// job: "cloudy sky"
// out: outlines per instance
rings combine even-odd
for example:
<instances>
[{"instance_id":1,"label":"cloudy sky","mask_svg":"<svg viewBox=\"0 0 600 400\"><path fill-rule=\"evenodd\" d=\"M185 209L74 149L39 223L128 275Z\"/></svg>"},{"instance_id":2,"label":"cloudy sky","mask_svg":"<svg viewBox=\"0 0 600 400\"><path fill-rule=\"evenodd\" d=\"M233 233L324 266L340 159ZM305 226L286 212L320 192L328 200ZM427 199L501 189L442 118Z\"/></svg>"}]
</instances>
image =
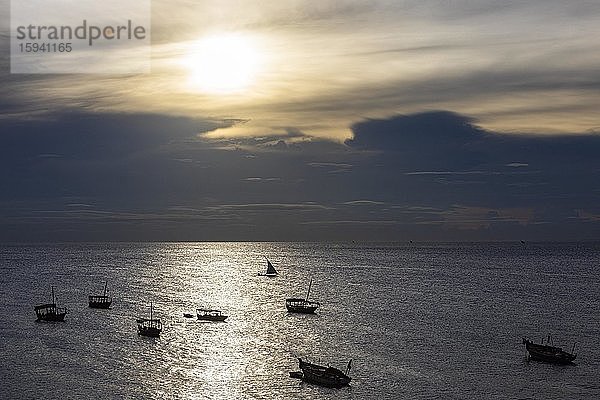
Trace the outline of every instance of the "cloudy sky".
<instances>
[{"instance_id":1,"label":"cloudy sky","mask_svg":"<svg viewBox=\"0 0 600 400\"><path fill-rule=\"evenodd\" d=\"M105 240L600 240L600 1L307 1L152 1L152 73L132 75L64 74L10 74L10 14L3 11L0 23L0 236L1 241ZM9 0L0 0L1 9L9 10Z\"/></svg>"}]
</instances>

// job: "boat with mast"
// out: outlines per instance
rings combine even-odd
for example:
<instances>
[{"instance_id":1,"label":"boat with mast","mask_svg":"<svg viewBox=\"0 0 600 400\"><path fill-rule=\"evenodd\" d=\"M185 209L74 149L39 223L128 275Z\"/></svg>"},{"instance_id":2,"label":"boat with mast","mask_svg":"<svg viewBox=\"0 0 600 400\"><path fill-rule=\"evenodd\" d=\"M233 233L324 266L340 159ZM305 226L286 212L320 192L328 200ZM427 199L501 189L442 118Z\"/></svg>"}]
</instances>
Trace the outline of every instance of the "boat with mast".
<instances>
[{"instance_id":1,"label":"boat with mast","mask_svg":"<svg viewBox=\"0 0 600 400\"><path fill-rule=\"evenodd\" d=\"M261 276L275 277L279 274L278 273L272 264L265 255L265 259L267 260L267 268L265 273L259 272L260 277Z\"/></svg>"},{"instance_id":2,"label":"boat with mast","mask_svg":"<svg viewBox=\"0 0 600 400\"><path fill-rule=\"evenodd\" d=\"M320 302L313 302L308 300L312 284L312 280L311 278L309 285L307 293L306 298L290 298L286 299L286 307L289 312L296 313L311 314L315 312L320 305Z\"/></svg>"},{"instance_id":3,"label":"boat with mast","mask_svg":"<svg viewBox=\"0 0 600 400\"><path fill-rule=\"evenodd\" d=\"M525 345L530 359L538 361L541 361L558 364L571 364L576 359L577 355L574 351L575 349L575 342L570 354L559 347L555 347L551 335L548 335L547 344L542 340L541 344L537 344L523 337L523 343Z\"/></svg>"},{"instance_id":4,"label":"boat with mast","mask_svg":"<svg viewBox=\"0 0 600 400\"><path fill-rule=\"evenodd\" d=\"M150 337L158 337L162 331L162 324L160 319L153 318L153 305L151 301L150 306L150 319L142 318L136 320L138 327L138 335Z\"/></svg>"},{"instance_id":5,"label":"boat with mast","mask_svg":"<svg viewBox=\"0 0 600 400\"><path fill-rule=\"evenodd\" d=\"M56 322L64 322L64 319L67 312L66 308L57 307L54 291L54 287L51 285L51 303L43 304L33 307L36 314L37 321Z\"/></svg>"},{"instance_id":6,"label":"boat with mast","mask_svg":"<svg viewBox=\"0 0 600 400\"><path fill-rule=\"evenodd\" d=\"M112 303L112 299L108 296L107 295L107 282L105 282L104 290L103 295L92 295L88 296L89 304L89 308L108 309Z\"/></svg>"},{"instance_id":7,"label":"boat with mast","mask_svg":"<svg viewBox=\"0 0 600 400\"><path fill-rule=\"evenodd\" d=\"M349 385L351 379L348 375L351 368L352 360L349 361L345 372L330 366L325 367L317 364L310 363L298 358L300 368L302 372L290 372L290 377L302 379L305 381L328 387L337 388Z\"/></svg>"}]
</instances>

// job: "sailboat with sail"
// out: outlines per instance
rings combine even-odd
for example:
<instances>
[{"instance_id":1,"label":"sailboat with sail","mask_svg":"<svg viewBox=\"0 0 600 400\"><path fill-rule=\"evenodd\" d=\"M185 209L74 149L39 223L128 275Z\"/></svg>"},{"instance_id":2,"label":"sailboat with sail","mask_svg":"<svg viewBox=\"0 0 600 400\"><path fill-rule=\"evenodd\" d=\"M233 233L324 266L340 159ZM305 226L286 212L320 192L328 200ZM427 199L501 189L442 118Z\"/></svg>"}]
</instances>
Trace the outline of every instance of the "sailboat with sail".
<instances>
[{"instance_id":1,"label":"sailboat with sail","mask_svg":"<svg viewBox=\"0 0 600 400\"><path fill-rule=\"evenodd\" d=\"M279 274L278 273L272 264L268 259L266 256L265 258L267 261L267 269L265 273L259 272L260 277L261 276L275 277Z\"/></svg>"},{"instance_id":2,"label":"sailboat with sail","mask_svg":"<svg viewBox=\"0 0 600 400\"><path fill-rule=\"evenodd\" d=\"M313 302L308 300L312 284L312 280L311 278L309 285L307 293L306 298L290 298L286 299L286 307L289 312L296 313L311 314L315 312L320 305L320 302Z\"/></svg>"},{"instance_id":3,"label":"sailboat with sail","mask_svg":"<svg viewBox=\"0 0 600 400\"><path fill-rule=\"evenodd\" d=\"M37 321L56 322L64 322L64 319L67 312L66 308L57 307L55 299L54 291L54 287L51 285L51 303L43 304L34 307L35 314L36 312Z\"/></svg>"},{"instance_id":4,"label":"sailboat with sail","mask_svg":"<svg viewBox=\"0 0 600 400\"><path fill-rule=\"evenodd\" d=\"M108 309L112 303L112 299L107 295L107 282L105 282L104 290L103 295L92 295L88 296L89 306L91 308L104 309Z\"/></svg>"},{"instance_id":5,"label":"sailboat with sail","mask_svg":"<svg viewBox=\"0 0 600 400\"><path fill-rule=\"evenodd\" d=\"M153 305L154 304L150 303L150 319L142 318L136 320L138 327L138 334L142 336L153 337L158 337L162 331L162 324L160 319L153 319Z\"/></svg>"}]
</instances>

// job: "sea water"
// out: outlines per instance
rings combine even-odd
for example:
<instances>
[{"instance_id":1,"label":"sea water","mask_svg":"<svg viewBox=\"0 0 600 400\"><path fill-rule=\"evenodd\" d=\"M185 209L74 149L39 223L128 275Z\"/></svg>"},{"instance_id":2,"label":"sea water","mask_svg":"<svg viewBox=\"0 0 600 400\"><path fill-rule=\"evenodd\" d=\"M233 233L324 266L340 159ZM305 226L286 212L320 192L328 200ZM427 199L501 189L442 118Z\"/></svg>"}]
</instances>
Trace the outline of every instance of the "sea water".
<instances>
[{"instance_id":1,"label":"sea water","mask_svg":"<svg viewBox=\"0 0 600 400\"><path fill-rule=\"evenodd\" d=\"M173 399L559 399L600 399L600 244L552 243L438 244L404 243L96 243L74 244L0 245L0 399L126 398ZM298 370L297 357L343 369L352 358L351 386L340 389L327 389L290 378L288 372ZM522 337L539 341L548 334L568 352L576 341L577 364L563 366L527 361ZM35 322L34 305L48 302L54 285L58 304L69 309L64 323ZM137 336L136 318L149 316L150 301L165 327L158 340ZM315 315L289 314L285 308L285 297L304 297L312 278L310 299L322 303ZM230 317L224 323L204 322L182 317L200 307L220 309ZM101 294L105 280L114 301L110 311L87 308L87 295ZM258 275L266 270L266 255L280 273L275 279Z\"/></svg>"}]
</instances>

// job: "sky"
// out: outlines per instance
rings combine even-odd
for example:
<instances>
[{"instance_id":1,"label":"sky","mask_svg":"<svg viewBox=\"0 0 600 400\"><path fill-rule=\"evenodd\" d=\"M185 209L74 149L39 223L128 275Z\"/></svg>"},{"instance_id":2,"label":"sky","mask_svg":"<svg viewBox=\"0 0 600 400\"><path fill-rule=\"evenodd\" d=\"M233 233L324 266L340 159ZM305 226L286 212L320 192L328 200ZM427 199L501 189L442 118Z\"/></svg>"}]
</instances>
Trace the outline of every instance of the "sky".
<instances>
[{"instance_id":1,"label":"sky","mask_svg":"<svg viewBox=\"0 0 600 400\"><path fill-rule=\"evenodd\" d=\"M221 240L388 240L392 241L600 240L600 42L600 3L596 1L298 1L152 1L152 71L148 74L111 75L85 74L10 74L10 13L0 15L0 241ZM0 0L0 8L9 10L9 0Z\"/></svg>"}]
</instances>

